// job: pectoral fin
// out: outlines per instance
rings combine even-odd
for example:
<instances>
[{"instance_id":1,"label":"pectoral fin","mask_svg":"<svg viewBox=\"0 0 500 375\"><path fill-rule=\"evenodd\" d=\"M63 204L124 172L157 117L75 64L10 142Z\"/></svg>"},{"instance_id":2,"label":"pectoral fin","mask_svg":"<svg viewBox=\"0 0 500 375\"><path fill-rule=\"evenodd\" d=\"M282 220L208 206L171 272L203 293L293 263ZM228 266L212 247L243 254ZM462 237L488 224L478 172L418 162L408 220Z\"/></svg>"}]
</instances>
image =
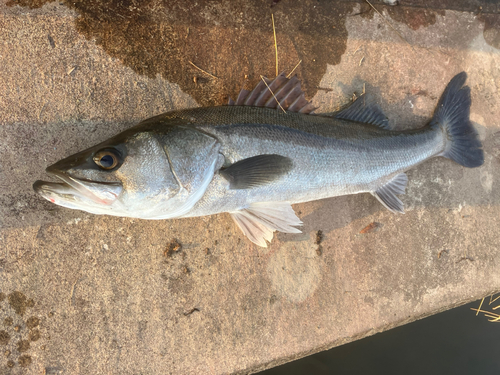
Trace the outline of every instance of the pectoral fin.
<instances>
[{"instance_id":1,"label":"pectoral fin","mask_svg":"<svg viewBox=\"0 0 500 375\"><path fill-rule=\"evenodd\" d=\"M264 203L256 203L251 205L247 208L238 211L230 212L232 217L238 226L251 241L261 247L267 247L267 242L271 242L274 231L279 231L287 233L301 233L301 231L294 227L302 224L301 220L296 216L294 211L289 203L285 202L266 202Z\"/></svg>"},{"instance_id":2,"label":"pectoral fin","mask_svg":"<svg viewBox=\"0 0 500 375\"><path fill-rule=\"evenodd\" d=\"M401 173L385 184L372 193L386 208L393 212L404 213L404 207L403 203L395 194L404 194L408 179L406 173Z\"/></svg>"},{"instance_id":3,"label":"pectoral fin","mask_svg":"<svg viewBox=\"0 0 500 375\"><path fill-rule=\"evenodd\" d=\"M273 181L287 173L292 168L293 164L291 158L273 154L260 155L238 161L227 168L221 170L220 174L230 182L230 189L246 189L266 184Z\"/></svg>"}]
</instances>

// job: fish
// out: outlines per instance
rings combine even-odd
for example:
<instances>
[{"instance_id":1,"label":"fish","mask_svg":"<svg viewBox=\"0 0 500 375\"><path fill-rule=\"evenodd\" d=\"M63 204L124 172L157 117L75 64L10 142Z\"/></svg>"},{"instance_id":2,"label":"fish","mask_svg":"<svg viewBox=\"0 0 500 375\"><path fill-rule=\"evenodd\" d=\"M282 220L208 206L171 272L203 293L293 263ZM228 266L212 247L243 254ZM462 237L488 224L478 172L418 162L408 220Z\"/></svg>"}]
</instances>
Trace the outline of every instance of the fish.
<instances>
[{"instance_id":1,"label":"fish","mask_svg":"<svg viewBox=\"0 0 500 375\"><path fill-rule=\"evenodd\" d=\"M428 124L418 129L399 131L391 128L387 117L371 95L365 93L345 109L332 113L313 113L317 108L306 100L297 77L288 78L283 74L259 82L252 91L242 89L236 100L229 99L229 105L176 110L147 119L105 141L50 165L45 171L59 182L36 181L33 186L36 193L54 204L95 214L155 220L195 217L225 213L229 213L246 237L258 246L266 247L273 239L274 232L299 233L302 222L292 209L293 204L351 194L370 193L385 207L394 213L404 213L404 206L398 195L404 194L408 179L405 172L431 158L440 156L450 159L464 167L473 168L483 164L484 158L481 141L470 119L471 91L466 84L467 74L462 72L451 79L446 87Z\"/></svg>"}]
</instances>

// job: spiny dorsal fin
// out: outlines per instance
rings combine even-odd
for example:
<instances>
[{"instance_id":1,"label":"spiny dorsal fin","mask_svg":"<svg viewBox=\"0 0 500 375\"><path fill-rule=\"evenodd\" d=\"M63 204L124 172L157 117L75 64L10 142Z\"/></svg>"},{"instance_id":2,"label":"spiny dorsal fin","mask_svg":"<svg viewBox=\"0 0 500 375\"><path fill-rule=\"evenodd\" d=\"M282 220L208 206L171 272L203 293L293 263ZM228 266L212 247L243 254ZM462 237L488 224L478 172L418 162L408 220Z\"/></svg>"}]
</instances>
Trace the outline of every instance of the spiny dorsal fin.
<instances>
[{"instance_id":1,"label":"spiny dorsal fin","mask_svg":"<svg viewBox=\"0 0 500 375\"><path fill-rule=\"evenodd\" d=\"M280 231L286 233L301 233L301 231L294 227L302 224L301 220L297 217L291 205L287 202L265 202L263 203L255 203L244 209L238 211L230 212L232 217L238 226L251 241L261 247L267 247L267 242L271 242L274 231Z\"/></svg>"},{"instance_id":2,"label":"spiny dorsal fin","mask_svg":"<svg viewBox=\"0 0 500 375\"><path fill-rule=\"evenodd\" d=\"M336 118L359 122L375 125L387 130L392 130L389 126L387 118L378 104L376 103L371 95L365 93L356 99L350 106L334 115Z\"/></svg>"},{"instance_id":3,"label":"spiny dorsal fin","mask_svg":"<svg viewBox=\"0 0 500 375\"><path fill-rule=\"evenodd\" d=\"M312 104L305 99L305 95L300 86L300 82L296 76L288 79L283 72L272 81L264 77L264 81L261 80L252 91L242 89L239 94L236 102L230 98L228 105L238 105L262 107L273 108L277 108L299 113L310 114L316 109Z\"/></svg>"},{"instance_id":4,"label":"spiny dorsal fin","mask_svg":"<svg viewBox=\"0 0 500 375\"><path fill-rule=\"evenodd\" d=\"M406 173L401 173L385 184L372 193L386 208L393 212L404 213L404 206L402 202L395 194L404 194L406 187L408 179Z\"/></svg>"},{"instance_id":5,"label":"spiny dorsal fin","mask_svg":"<svg viewBox=\"0 0 500 375\"><path fill-rule=\"evenodd\" d=\"M272 182L289 171L294 164L290 158L274 154L264 154L241 160L220 171L220 174L230 182L230 189L246 189Z\"/></svg>"}]
</instances>

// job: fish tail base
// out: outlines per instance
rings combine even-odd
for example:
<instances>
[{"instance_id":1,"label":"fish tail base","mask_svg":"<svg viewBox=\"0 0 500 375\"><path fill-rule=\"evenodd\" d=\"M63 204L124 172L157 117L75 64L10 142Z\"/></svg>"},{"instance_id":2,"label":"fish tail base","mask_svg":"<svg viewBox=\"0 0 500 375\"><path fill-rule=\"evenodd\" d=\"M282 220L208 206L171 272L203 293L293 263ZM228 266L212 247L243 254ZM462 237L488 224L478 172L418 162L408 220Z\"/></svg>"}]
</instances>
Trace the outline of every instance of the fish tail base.
<instances>
[{"instance_id":1,"label":"fish tail base","mask_svg":"<svg viewBox=\"0 0 500 375\"><path fill-rule=\"evenodd\" d=\"M478 134L469 119L471 101L470 88L464 85L467 77L467 73L463 72L456 75L449 83L441 97L430 126L443 131L445 139L445 150L439 155L450 159L465 167L472 168L477 167L482 165L484 161L484 156L481 142L478 137Z\"/></svg>"}]
</instances>

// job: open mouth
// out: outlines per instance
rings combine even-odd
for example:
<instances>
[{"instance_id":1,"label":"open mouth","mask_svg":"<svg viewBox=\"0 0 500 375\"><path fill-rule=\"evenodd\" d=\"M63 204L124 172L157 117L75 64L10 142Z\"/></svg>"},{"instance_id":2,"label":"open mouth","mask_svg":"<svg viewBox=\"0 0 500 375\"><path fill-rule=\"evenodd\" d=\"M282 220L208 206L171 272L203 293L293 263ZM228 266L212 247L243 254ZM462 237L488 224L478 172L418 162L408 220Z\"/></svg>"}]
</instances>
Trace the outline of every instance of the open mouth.
<instances>
[{"instance_id":1,"label":"open mouth","mask_svg":"<svg viewBox=\"0 0 500 375\"><path fill-rule=\"evenodd\" d=\"M33 186L34 190L44 198L56 204L61 200L65 201L72 200L88 200L101 205L110 205L117 199L123 188L120 183L95 182L78 179L71 176L65 173L48 171L49 174L59 178L63 182L58 182L36 181Z\"/></svg>"}]
</instances>

